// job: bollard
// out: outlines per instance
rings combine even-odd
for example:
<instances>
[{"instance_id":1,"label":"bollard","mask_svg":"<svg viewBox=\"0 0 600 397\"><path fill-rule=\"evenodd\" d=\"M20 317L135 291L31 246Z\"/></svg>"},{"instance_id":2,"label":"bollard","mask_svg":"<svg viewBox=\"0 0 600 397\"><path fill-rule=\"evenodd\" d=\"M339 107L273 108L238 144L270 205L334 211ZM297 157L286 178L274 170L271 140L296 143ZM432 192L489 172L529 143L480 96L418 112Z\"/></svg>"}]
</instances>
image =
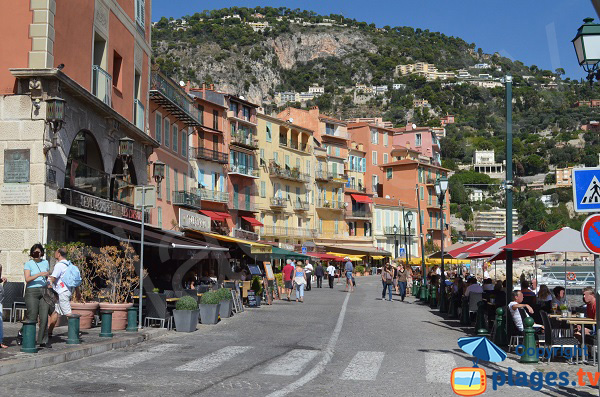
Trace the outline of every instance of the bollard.
<instances>
[{"instance_id":1,"label":"bollard","mask_svg":"<svg viewBox=\"0 0 600 397\"><path fill-rule=\"evenodd\" d=\"M138 330L137 319L138 321L138 308L136 307L131 307L126 310L128 310L127 315L127 325L126 332L137 332Z\"/></svg>"},{"instance_id":2,"label":"bollard","mask_svg":"<svg viewBox=\"0 0 600 397\"><path fill-rule=\"evenodd\" d=\"M37 353L38 351L36 344L36 329L37 321L23 321L22 334L22 345L20 351L26 353Z\"/></svg>"},{"instance_id":3,"label":"bollard","mask_svg":"<svg viewBox=\"0 0 600 397\"><path fill-rule=\"evenodd\" d=\"M467 326L471 324L469 309L469 302L467 298L463 296L461 306L461 313L460 324L463 325L467 325Z\"/></svg>"},{"instance_id":4,"label":"bollard","mask_svg":"<svg viewBox=\"0 0 600 397\"><path fill-rule=\"evenodd\" d=\"M420 290L420 297L422 302L427 302L428 298L428 286L426 285L421 285Z\"/></svg>"},{"instance_id":5,"label":"bollard","mask_svg":"<svg viewBox=\"0 0 600 397\"><path fill-rule=\"evenodd\" d=\"M68 335L67 344L80 344L81 340L79 339L80 323L80 319L81 315L73 313L67 316L68 322Z\"/></svg>"},{"instance_id":6,"label":"bollard","mask_svg":"<svg viewBox=\"0 0 600 397\"><path fill-rule=\"evenodd\" d=\"M449 317L450 318L456 318L455 314L456 308L456 303L453 294L450 294L449 305L448 311Z\"/></svg>"},{"instance_id":7,"label":"bollard","mask_svg":"<svg viewBox=\"0 0 600 397\"><path fill-rule=\"evenodd\" d=\"M485 319L486 302L484 301L479 301L477 305L478 307L476 319L476 329L477 335L488 335L489 333L488 329L486 328Z\"/></svg>"},{"instance_id":8,"label":"bollard","mask_svg":"<svg viewBox=\"0 0 600 397\"><path fill-rule=\"evenodd\" d=\"M432 308L436 308L437 306L437 292L435 286L433 286L432 288L431 286L430 297L430 307Z\"/></svg>"},{"instance_id":9,"label":"bollard","mask_svg":"<svg viewBox=\"0 0 600 397\"><path fill-rule=\"evenodd\" d=\"M111 310L105 310L101 311L101 331L99 335L101 337L106 337L111 338L113 337L113 333L111 332L112 324L112 315L113 311Z\"/></svg>"},{"instance_id":10,"label":"bollard","mask_svg":"<svg viewBox=\"0 0 600 397\"><path fill-rule=\"evenodd\" d=\"M506 332L504 320L504 309L501 307L496 310L496 323L493 342L499 346L508 346L508 338Z\"/></svg>"},{"instance_id":11,"label":"bollard","mask_svg":"<svg viewBox=\"0 0 600 397\"><path fill-rule=\"evenodd\" d=\"M534 321L532 317L528 317L523 320L524 326L524 344L523 353L520 359L520 363L538 363L538 351L536 347L535 333L535 329L533 327Z\"/></svg>"}]
</instances>

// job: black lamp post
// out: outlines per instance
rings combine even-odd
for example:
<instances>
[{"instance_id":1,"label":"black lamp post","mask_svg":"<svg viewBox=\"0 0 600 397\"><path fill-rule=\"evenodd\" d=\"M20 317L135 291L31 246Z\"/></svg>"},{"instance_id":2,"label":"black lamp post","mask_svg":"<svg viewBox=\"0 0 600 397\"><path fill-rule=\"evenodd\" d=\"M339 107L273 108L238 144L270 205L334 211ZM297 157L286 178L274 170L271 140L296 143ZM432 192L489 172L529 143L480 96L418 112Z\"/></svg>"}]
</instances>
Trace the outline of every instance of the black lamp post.
<instances>
[{"instance_id":1,"label":"black lamp post","mask_svg":"<svg viewBox=\"0 0 600 397\"><path fill-rule=\"evenodd\" d=\"M408 256L407 262L407 266L409 265L408 260L410 260L411 256L412 232L411 234L411 224L413 220L413 215L412 211L408 211L405 215L405 219L407 224L408 224L408 242L407 246L408 250L407 254Z\"/></svg>"},{"instance_id":2,"label":"black lamp post","mask_svg":"<svg viewBox=\"0 0 600 397\"><path fill-rule=\"evenodd\" d=\"M398 229L397 225L394 225L393 228L395 245L395 249L394 258L397 258L398 256L398 244L397 235Z\"/></svg>"},{"instance_id":3,"label":"black lamp post","mask_svg":"<svg viewBox=\"0 0 600 397\"><path fill-rule=\"evenodd\" d=\"M164 178L165 174L165 163L158 160L153 164L153 177L158 186L161 182Z\"/></svg>"},{"instance_id":4,"label":"black lamp post","mask_svg":"<svg viewBox=\"0 0 600 397\"><path fill-rule=\"evenodd\" d=\"M575 49L579 64L588 74L587 79L591 85L595 79L600 81L600 72L599 68L600 56L600 24L593 23L594 19L592 18L584 18L584 24L579 28L575 37L572 41Z\"/></svg>"},{"instance_id":5,"label":"black lamp post","mask_svg":"<svg viewBox=\"0 0 600 397\"><path fill-rule=\"evenodd\" d=\"M441 238L441 269L440 292L440 312L444 313L447 312L446 295L445 275L444 264L444 239L445 221L444 216L443 207L445 196L448 186L448 180L445 176L436 180L435 187L436 195L438 196L438 200L440 209L440 214L441 222L440 226Z\"/></svg>"},{"instance_id":6,"label":"black lamp post","mask_svg":"<svg viewBox=\"0 0 600 397\"><path fill-rule=\"evenodd\" d=\"M119 145L118 154L122 161L123 167L123 174L126 175L128 170L128 164L133 155L134 140L128 137L123 138L119 139Z\"/></svg>"}]
</instances>

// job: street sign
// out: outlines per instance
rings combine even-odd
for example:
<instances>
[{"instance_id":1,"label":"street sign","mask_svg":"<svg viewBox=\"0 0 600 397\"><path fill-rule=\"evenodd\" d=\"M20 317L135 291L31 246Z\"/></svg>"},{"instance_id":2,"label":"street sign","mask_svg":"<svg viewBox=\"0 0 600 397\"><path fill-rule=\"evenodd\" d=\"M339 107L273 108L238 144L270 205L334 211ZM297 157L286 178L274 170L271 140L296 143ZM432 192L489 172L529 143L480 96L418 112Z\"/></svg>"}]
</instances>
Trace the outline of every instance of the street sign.
<instances>
[{"instance_id":1,"label":"street sign","mask_svg":"<svg viewBox=\"0 0 600 397\"><path fill-rule=\"evenodd\" d=\"M573 196L574 202L574 210L577 212L600 212L600 168L577 168L572 171Z\"/></svg>"},{"instance_id":2,"label":"street sign","mask_svg":"<svg viewBox=\"0 0 600 397\"><path fill-rule=\"evenodd\" d=\"M584 222L581 230L581 234L582 242L589 252L595 254L600 254L600 214L595 214L587 218Z\"/></svg>"},{"instance_id":3,"label":"street sign","mask_svg":"<svg viewBox=\"0 0 600 397\"><path fill-rule=\"evenodd\" d=\"M398 252L398 258L401 258L405 256L406 255L406 251L404 247L399 247Z\"/></svg>"},{"instance_id":4,"label":"street sign","mask_svg":"<svg viewBox=\"0 0 600 397\"><path fill-rule=\"evenodd\" d=\"M307 247L303 246L302 247L302 254L306 255L307 253Z\"/></svg>"},{"instance_id":5,"label":"street sign","mask_svg":"<svg viewBox=\"0 0 600 397\"><path fill-rule=\"evenodd\" d=\"M134 208L138 209L142 209L142 205L147 209L156 207L156 186L150 185L141 185L135 186L134 199Z\"/></svg>"}]
</instances>

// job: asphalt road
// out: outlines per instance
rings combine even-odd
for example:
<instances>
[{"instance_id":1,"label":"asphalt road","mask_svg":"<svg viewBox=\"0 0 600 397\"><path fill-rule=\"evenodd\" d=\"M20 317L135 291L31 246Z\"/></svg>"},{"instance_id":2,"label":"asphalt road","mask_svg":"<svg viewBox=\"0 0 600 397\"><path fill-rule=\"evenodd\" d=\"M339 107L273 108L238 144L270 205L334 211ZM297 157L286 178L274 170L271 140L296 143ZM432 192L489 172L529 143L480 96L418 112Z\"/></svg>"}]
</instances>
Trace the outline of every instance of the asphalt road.
<instances>
[{"instance_id":1,"label":"asphalt road","mask_svg":"<svg viewBox=\"0 0 600 397\"><path fill-rule=\"evenodd\" d=\"M465 331L409 298L401 303L396 295L392 302L381 301L381 282L374 276L357 278L357 290L352 294L344 292L341 282L333 290L327 287L306 292L305 303L276 301L274 305L251 309L213 326L202 326L192 334L175 333L135 346L72 362L0 377L0 395L5 396L243 396L453 396L449 377L453 368L473 366L470 357L457 348L457 338L466 336ZM493 392L491 382L491 372L512 365L517 371L524 368L516 364L482 366L487 372L489 385L485 395L533 396L546 395L591 395L588 388L576 389L547 388L534 392L527 387L505 386Z\"/></svg>"}]
</instances>

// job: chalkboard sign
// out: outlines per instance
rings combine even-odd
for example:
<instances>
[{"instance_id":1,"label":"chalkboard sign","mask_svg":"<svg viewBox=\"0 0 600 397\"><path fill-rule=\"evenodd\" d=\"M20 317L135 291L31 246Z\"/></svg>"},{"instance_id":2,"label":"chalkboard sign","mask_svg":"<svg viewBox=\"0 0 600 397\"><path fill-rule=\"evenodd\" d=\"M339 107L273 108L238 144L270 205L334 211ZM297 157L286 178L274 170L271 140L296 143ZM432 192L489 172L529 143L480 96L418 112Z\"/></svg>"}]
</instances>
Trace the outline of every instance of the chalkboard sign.
<instances>
[{"instance_id":1,"label":"chalkboard sign","mask_svg":"<svg viewBox=\"0 0 600 397\"><path fill-rule=\"evenodd\" d=\"M248 307L258 307L258 304L257 299L253 290L248 290L247 294L248 302Z\"/></svg>"},{"instance_id":2,"label":"chalkboard sign","mask_svg":"<svg viewBox=\"0 0 600 397\"><path fill-rule=\"evenodd\" d=\"M248 265L249 270L251 275L256 275L261 276L262 274L262 273L259 266L257 265Z\"/></svg>"}]
</instances>

